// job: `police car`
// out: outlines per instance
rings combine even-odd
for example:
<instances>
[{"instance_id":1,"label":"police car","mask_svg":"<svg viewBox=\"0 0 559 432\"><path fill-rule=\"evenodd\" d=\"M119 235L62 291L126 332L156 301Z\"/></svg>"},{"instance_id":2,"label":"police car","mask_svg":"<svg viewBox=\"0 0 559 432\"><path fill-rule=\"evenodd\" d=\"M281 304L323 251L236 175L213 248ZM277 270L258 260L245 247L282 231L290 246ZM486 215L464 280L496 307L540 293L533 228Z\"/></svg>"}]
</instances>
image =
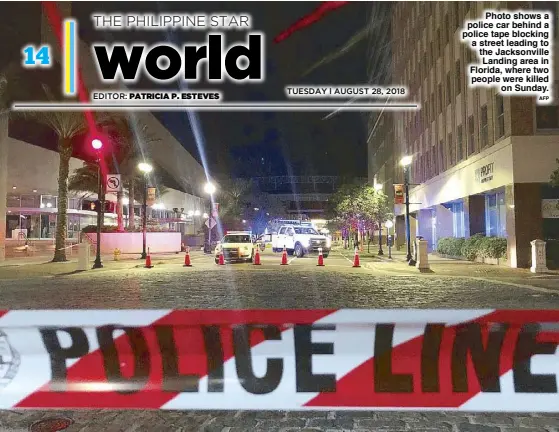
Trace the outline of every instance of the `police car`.
<instances>
[{"instance_id":1,"label":"police car","mask_svg":"<svg viewBox=\"0 0 559 432\"><path fill-rule=\"evenodd\" d=\"M230 262L237 261L253 262L254 254L254 245L251 233L247 231L231 231L226 234L220 242L216 245L215 252L215 260L216 264L219 263L219 257L222 252L225 260Z\"/></svg>"}]
</instances>

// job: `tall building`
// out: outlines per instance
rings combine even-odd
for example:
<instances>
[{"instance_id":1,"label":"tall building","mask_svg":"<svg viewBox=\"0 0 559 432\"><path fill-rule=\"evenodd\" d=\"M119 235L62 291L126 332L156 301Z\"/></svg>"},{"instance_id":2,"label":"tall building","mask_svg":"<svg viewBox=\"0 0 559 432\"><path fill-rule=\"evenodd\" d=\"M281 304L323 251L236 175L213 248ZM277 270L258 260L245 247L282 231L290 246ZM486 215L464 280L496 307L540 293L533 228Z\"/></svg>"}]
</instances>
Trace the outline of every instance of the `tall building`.
<instances>
[{"instance_id":1,"label":"tall building","mask_svg":"<svg viewBox=\"0 0 559 432\"><path fill-rule=\"evenodd\" d=\"M530 242L535 239L559 239L558 213L545 210L551 204L559 204L559 190L549 187L550 174L558 167L555 160L559 155L559 105L538 106L533 97L504 97L495 89L469 89L466 79L467 66L478 61L477 56L459 37L459 30L467 19L480 18L484 9L532 9L557 11L557 2L465 2L396 2L392 10L392 33L393 83L407 85L411 93L410 98L421 103L421 109L415 112L394 113L395 170L397 183L403 183L403 170L397 163L403 155L412 155L411 184L412 238L419 234L427 240L431 249L435 249L440 237L468 237L476 233L507 238L508 262L511 267L528 267L531 261ZM396 231L400 238L404 237L403 208L396 208L397 219ZM554 61L554 76L558 76L558 62Z\"/></svg>"},{"instance_id":2,"label":"tall building","mask_svg":"<svg viewBox=\"0 0 559 432\"><path fill-rule=\"evenodd\" d=\"M368 180L371 184L375 182L383 184L385 193L391 198L393 197L394 169L394 144L393 111L371 111L368 118ZM369 85L387 86L391 84L392 80L391 19L393 4L388 2L374 2L371 8L369 39L368 66Z\"/></svg>"}]
</instances>

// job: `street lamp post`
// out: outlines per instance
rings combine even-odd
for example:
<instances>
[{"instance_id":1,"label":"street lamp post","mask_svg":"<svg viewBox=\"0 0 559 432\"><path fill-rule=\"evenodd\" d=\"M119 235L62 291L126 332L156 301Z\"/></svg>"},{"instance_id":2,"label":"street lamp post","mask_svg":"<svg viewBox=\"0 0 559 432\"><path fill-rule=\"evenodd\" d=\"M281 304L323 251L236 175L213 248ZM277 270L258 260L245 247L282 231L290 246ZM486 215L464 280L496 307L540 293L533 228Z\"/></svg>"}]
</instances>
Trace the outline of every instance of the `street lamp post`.
<instances>
[{"instance_id":1,"label":"street lamp post","mask_svg":"<svg viewBox=\"0 0 559 432\"><path fill-rule=\"evenodd\" d=\"M383 255L382 242L382 224L379 220L378 224L379 230L379 246L378 255L381 256ZM380 183L375 183L374 187L376 191L380 193L380 192L383 188L383 185Z\"/></svg>"},{"instance_id":2,"label":"street lamp post","mask_svg":"<svg viewBox=\"0 0 559 432\"><path fill-rule=\"evenodd\" d=\"M213 218L212 219L213 214L212 209L213 199L213 195L216 191L216 187L212 183L208 181L205 185L204 188L205 193L207 193L210 197L210 208L208 222L208 253L211 253L211 225Z\"/></svg>"},{"instance_id":3,"label":"street lamp post","mask_svg":"<svg viewBox=\"0 0 559 432\"><path fill-rule=\"evenodd\" d=\"M143 162L138 165L138 169L144 174L144 188L143 192L142 215L142 232L143 236L142 241L142 250L141 259L146 259L147 257L146 249L147 243L147 202L148 180L148 174L154 169L150 164Z\"/></svg>"},{"instance_id":4,"label":"street lamp post","mask_svg":"<svg viewBox=\"0 0 559 432\"><path fill-rule=\"evenodd\" d=\"M92 148L96 151L97 157L98 192L97 190L99 206L97 210L96 244L96 257L93 265L93 269L103 268L101 257L101 233L103 212L104 206L103 183L101 177L101 156L100 152L103 146L102 140L97 139L93 139L91 142Z\"/></svg>"},{"instance_id":5,"label":"street lamp post","mask_svg":"<svg viewBox=\"0 0 559 432\"><path fill-rule=\"evenodd\" d=\"M406 259L411 267L415 265L415 260L413 259L411 247L411 237L410 214L410 196L409 192L410 180L410 176L409 172L412 161L412 156L404 156L401 160L401 164L404 169L404 182L405 204L406 231L407 252Z\"/></svg>"}]
</instances>

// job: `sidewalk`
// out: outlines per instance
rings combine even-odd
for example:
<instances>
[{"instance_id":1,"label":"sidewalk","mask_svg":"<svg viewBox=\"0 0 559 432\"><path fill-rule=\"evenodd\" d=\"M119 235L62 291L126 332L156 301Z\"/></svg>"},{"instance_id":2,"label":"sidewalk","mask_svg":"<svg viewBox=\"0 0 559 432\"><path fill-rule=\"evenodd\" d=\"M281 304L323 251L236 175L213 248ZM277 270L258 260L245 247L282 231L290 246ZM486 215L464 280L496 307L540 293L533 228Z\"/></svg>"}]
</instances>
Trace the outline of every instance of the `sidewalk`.
<instances>
[{"instance_id":1,"label":"sidewalk","mask_svg":"<svg viewBox=\"0 0 559 432\"><path fill-rule=\"evenodd\" d=\"M8 258L4 261L0 261L0 268L5 267L12 267L36 264L44 264L51 263L52 254L47 255L18 257L16 258ZM151 254L152 260L160 260L173 259L184 255L184 253L162 253L160 254ZM141 254L124 254L120 255L119 261L135 261L140 260ZM67 256L67 261L62 263L52 263L53 264L59 264L78 263L78 258L76 253L71 256ZM113 254L105 254L101 256L103 262L107 262L109 261L114 262L114 258ZM92 263L95 259L95 255L91 255L90 259ZM191 251L191 255L197 254L199 251Z\"/></svg>"},{"instance_id":2,"label":"sidewalk","mask_svg":"<svg viewBox=\"0 0 559 432\"><path fill-rule=\"evenodd\" d=\"M534 286L541 286L546 288L559 289L559 271L555 270L551 270L544 274L537 274L531 273L529 269L515 268L480 263L462 260L457 260L440 257L436 254L429 254L429 262L430 270L426 274L435 276L464 277L486 279L514 284L524 284ZM371 260L363 264L370 269L385 271L392 273L407 274L420 274L419 270L414 266L409 266L406 259L406 250L392 251L392 259L389 259L386 249L383 256L377 256Z\"/></svg>"}]
</instances>

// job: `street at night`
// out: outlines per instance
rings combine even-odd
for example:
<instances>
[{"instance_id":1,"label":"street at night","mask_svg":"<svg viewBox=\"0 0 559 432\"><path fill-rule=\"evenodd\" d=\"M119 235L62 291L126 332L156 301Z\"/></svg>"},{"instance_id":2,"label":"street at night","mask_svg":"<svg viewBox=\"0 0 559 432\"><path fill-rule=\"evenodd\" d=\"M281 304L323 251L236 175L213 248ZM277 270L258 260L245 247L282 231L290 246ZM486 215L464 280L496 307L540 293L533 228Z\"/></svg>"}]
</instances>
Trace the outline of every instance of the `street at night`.
<instances>
[{"instance_id":1,"label":"street at night","mask_svg":"<svg viewBox=\"0 0 559 432\"><path fill-rule=\"evenodd\" d=\"M558 2L277 2L152 2L0 2L0 303L0 432L559 432L559 106L557 102Z\"/></svg>"},{"instance_id":2,"label":"street at night","mask_svg":"<svg viewBox=\"0 0 559 432\"><path fill-rule=\"evenodd\" d=\"M512 308L559 309L559 274L536 278L528 272L490 269L482 265L454 264L450 261L437 261L432 264L432 273L423 274L399 260L361 258L361 268L352 268L352 254L343 249L334 251L325 261L325 267L317 266L317 257L289 258L289 266L280 266L281 254L265 251L260 266L247 263L216 265L212 256L196 252L192 254L192 268L183 267L184 255L154 257L152 269L145 269L143 261L130 259L114 262L107 256L104 269L75 273L76 264L72 262L57 265L37 264L0 267L1 308L123 309L136 308L234 309L365 308ZM64 417L74 421L67 431L169 431L231 432L252 431L292 432L329 431L446 431L463 432L554 431L559 417L554 415L387 412L370 411L364 412L300 412L152 411L64 411L55 412L33 411L16 411L3 414L0 426L12 431L26 430L34 422L54 417Z\"/></svg>"}]
</instances>

